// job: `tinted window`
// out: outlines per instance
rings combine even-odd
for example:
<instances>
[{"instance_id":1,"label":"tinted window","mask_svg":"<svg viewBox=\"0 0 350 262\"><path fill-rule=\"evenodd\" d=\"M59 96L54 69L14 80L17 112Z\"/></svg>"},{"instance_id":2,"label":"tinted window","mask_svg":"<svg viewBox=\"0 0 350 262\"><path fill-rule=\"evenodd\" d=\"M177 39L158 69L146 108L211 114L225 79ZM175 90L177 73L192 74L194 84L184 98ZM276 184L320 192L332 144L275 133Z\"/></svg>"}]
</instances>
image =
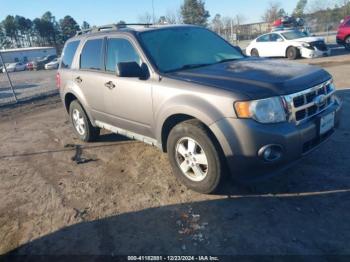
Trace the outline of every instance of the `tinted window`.
<instances>
[{"instance_id":1,"label":"tinted window","mask_svg":"<svg viewBox=\"0 0 350 262\"><path fill-rule=\"evenodd\" d=\"M281 36L277 34L271 34L270 36L270 40L271 42L275 42L279 39L283 40Z\"/></svg>"},{"instance_id":2,"label":"tinted window","mask_svg":"<svg viewBox=\"0 0 350 262\"><path fill-rule=\"evenodd\" d=\"M103 68L103 39L96 39L92 40L88 40L85 44L81 54L80 67L82 69L98 70L102 70Z\"/></svg>"},{"instance_id":3,"label":"tinted window","mask_svg":"<svg viewBox=\"0 0 350 262\"><path fill-rule=\"evenodd\" d=\"M109 39L107 45L107 53L106 70L111 72L115 72L116 70L116 65L121 62L137 62L140 66L142 62L137 52L130 42L128 40L124 39Z\"/></svg>"},{"instance_id":4,"label":"tinted window","mask_svg":"<svg viewBox=\"0 0 350 262\"><path fill-rule=\"evenodd\" d=\"M149 55L160 71L167 72L179 70L197 66L198 67L218 63L229 60L234 60L243 58L243 55L239 51L216 34L206 29L194 27L180 27L174 28L147 31L140 34L141 41Z\"/></svg>"},{"instance_id":5,"label":"tinted window","mask_svg":"<svg viewBox=\"0 0 350 262\"><path fill-rule=\"evenodd\" d=\"M307 33L299 31L291 31L287 32L281 34L288 40L290 40L306 37L308 36Z\"/></svg>"},{"instance_id":6,"label":"tinted window","mask_svg":"<svg viewBox=\"0 0 350 262\"><path fill-rule=\"evenodd\" d=\"M269 35L264 35L258 38L257 41L258 42L269 42L270 40L270 35L268 34Z\"/></svg>"},{"instance_id":7,"label":"tinted window","mask_svg":"<svg viewBox=\"0 0 350 262\"><path fill-rule=\"evenodd\" d=\"M66 46L63 52L62 57L61 68L65 68L69 69L71 66L74 56L74 55L79 44L79 41L72 41L74 42L69 42Z\"/></svg>"},{"instance_id":8,"label":"tinted window","mask_svg":"<svg viewBox=\"0 0 350 262\"><path fill-rule=\"evenodd\" d=\"M350 26L350 18L346 23L347 26Z\"/></svg>"}]
</instances>

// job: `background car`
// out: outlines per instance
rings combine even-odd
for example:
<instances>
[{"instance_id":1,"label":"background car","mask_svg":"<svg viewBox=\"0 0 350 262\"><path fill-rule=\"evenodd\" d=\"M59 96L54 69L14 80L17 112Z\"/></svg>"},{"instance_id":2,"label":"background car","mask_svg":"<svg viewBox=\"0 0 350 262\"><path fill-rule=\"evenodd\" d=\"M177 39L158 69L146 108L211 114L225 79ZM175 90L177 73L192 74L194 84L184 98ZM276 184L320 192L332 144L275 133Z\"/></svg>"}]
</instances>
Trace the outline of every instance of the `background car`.
<instances>
[{"instance_id":1,"label":"background car","mask_svg":"<svg viewBox=\"0 0 350 262\"><path fill-rule=\"evenodd\" d=\"M326 56L330 55L330 50L325 43L323 38L319 37L309 37L306 33L296 30L285 30L283 31L278 31L265 34L252 41L246 49L246 54L249 56L274 57L286 57L289 59L297 59L298 57L311 58L317 57Z\"/></svg>"},{"instance_id":2,"label":"background car","mask_svg":"<svg viewBox=\"0 0 350 262\"><path fill-rule=\"evenodd\" d=\"M26 64L19 62L15 63L9 63L5 64L6 68L8 72L22 71L26 70ZM3 68L2 71L5 72L5 68Z\"/></svg>"},{"instance_id":3,"label":"background car","mask_svg":"<svg viewBox=\"0 0 350 262\"><path fill-rule=\"evenodd\" d=\"M59 64L59 60L60 59L56 58L50 62L46 64L45 65L45 69L47 70L54 69L58 69Z\"/></svg>"},{"instance_id":4,"label":"background car","mask_svg":"<svg viewBox=\"0 0 350 262\"><path fill-rule=\"evenodd\" d=\"M45 64L46 64L57 58L57 56L55 55L49 55L51 56L47 56L40 59L36 61L31 62L33 63L33 70L40 70L45 68Z\"/></svg>"},{"instance_id":5,"label":"background car","mask_svg":"<svg viewBox=\"0 0 350 262\"><path fill-rule=\"evenodd\" d=\"M350 51L350 16L347 16L341 23L338 28L338 30L336 38L338 44L343 45L344 45L345 48Z\"/></svg>"}]
</instances>

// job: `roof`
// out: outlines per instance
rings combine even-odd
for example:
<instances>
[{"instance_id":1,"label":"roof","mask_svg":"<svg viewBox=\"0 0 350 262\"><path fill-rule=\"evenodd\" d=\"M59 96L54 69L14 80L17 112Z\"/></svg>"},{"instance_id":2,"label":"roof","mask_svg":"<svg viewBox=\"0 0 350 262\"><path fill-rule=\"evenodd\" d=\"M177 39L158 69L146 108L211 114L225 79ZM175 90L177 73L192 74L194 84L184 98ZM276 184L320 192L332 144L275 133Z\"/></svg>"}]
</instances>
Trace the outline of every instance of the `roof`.
<instances>
[{"instance_id":1,"label":"roof","mask_svg":"<svg viewBox=\"0 0 350 262\"><path fill-rule=\"evenodd\" d=\"M0 52L4 53L9 52L21 52L25 51L42 50L51 49L55 49L55 47L28 47L26 48L22 48L6 49L0 50Z\"/></svg>"},{"instance_id":2,"label":"roof","mask_svg":"<svg viewBox=\"0 0 350 262\"><path fill-rule=\"evenodd\" d=\"M73 39L87 36L91 36L102 35L110 33L119 32L132 33L149 31L158 30L169 28L190 27L198 27L194 25L177 24L165 25L142 24L141 24L127 24L123 26L117 25L112 25L102 26L83 31L81 31L77 32L76 36L70 39Z\"/></svg>"}]
</instances>

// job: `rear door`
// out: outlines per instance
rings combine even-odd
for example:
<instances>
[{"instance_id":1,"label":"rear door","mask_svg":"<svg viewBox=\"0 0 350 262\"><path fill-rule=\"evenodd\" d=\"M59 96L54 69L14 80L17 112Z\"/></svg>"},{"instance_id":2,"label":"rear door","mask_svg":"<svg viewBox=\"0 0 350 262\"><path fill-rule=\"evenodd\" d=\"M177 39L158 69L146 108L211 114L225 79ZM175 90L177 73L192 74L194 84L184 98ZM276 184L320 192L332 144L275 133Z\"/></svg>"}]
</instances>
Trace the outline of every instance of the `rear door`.
<instances>
[{"instance_id":1,"label":"rear door","mask_svg":"<svg viewBox=\"0 0 350 262\"><path fill-rule=\"evenodd\" d=\"M79 70L72 70L72 78L75 84L79 86L85 100L86 106L89 110L93 118L104 121L105 117L103 113L104 111L104 96L103 94L104 84L107 80L108 76L104 73L104 49L105 39L102 37L92 37L87 39L83 45L80 55L79 60Z\"/></svg>"}]
</instances>

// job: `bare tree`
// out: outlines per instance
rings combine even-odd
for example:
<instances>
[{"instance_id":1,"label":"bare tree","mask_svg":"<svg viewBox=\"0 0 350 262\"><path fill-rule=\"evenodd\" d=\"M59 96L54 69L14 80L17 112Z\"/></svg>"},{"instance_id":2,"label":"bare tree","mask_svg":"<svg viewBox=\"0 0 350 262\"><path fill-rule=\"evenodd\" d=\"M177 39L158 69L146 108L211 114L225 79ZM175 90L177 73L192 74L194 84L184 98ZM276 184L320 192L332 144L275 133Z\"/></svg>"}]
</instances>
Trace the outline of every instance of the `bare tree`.
<instances>
[{"instance_id":1,"label":"bare tree","mask_svg":"<svg viewBox=\"0 0 350 262\"><path fill-rule=\"evenodd\" d=\"M152 15L148 12L145 13L141 15L139 15L138 20L140 23L151 24L153 19Z\"/></svg>"},{"instance_id":2,"label":"bare tree","mask_svg":"<svg viewBox=\"0 0 350 262\"><path fill-rule=\"evenodd\" d=\"M262 17L263 21L266 22L271 23L279 18L279 12L281 8L281 4L278 2L271 2L270 1L269 6L265 12Z\"/></svg>"}]
</instances>

